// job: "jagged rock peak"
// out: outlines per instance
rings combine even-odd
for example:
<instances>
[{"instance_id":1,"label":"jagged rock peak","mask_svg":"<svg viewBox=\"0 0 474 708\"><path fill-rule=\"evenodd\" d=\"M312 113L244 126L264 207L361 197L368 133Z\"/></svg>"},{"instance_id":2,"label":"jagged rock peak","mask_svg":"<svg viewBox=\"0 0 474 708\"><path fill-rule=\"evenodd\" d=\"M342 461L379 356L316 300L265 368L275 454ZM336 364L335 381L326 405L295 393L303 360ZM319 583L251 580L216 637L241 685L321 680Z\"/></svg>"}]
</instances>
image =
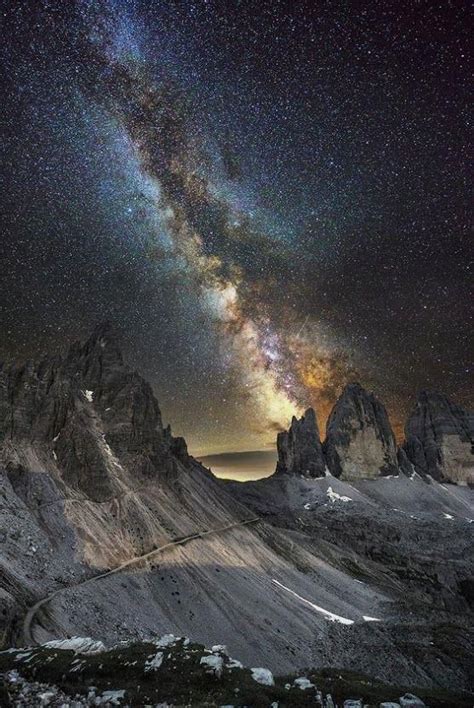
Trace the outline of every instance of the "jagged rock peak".
<instances>
[{"instance_id":1,"label":"jagged rock peak","mask_svg":"<svg viewBox=\"0 0 474 708\"><path fill-rule=\"evenodd\" d=\"M345 479L370 478L391 474L398 474L396 442L385 407L373 394L368 392L358 383L350 383L344 389L332 410L327 423L324 450L329 469L333 475Z\"/></svg>"},{"instance_id":2,"label":"jagged rock peak","mask_svg":"<svg viewBox=\"0 0 474 708\"><path fill-rule=\"evenodd\" d=\"M474 484L474 413L466 410L452 402L443 394L433 391L422 390L419 394L414 408L406 423L404 449L409 460L419 474L432 476L436 480L445 480L462 484Z\"/></svg>"},{"instance_id":3,"label":"jagged rock peak","mask_svg":"<svg viewBox=\"0 0 474 708\"><path fill-rule=\"evenodd\" d=\"M277 437L278 459L276 473L305 475L311 477L325 476L325 465L315 411L310 407L300 419L293 417L289 430L280 432Z\"/></svg>"},{"instance_id":4,"label":"jagged rock peak","mask_svg":"<svg viewBox=\"0 0 474 708\"><path fill-rule=\"evenodd\" d=\"M96 326L91 335L84 343L80 342L74 343L70 348L66 361L74 367L79 367L83 376L91 376L97 380L100 378L104 370L123 367L124 363L122 353L117 341L116 333L110 323L106 322Z\"/></svg>"},{"instance_id":5,"label":"jagged rock peak","mask_svg":"<svg viewBox=\"0 0 474 708\"><path fill-rule=\"evenodd\" d=\"M100 325L86 342L73 344L65 358L46 358L37 363L29 363L21 367L0 371L0 459L17 464L14 452L33 445L47 468L52 467L65 484L100 501L107 499L124 483L125 470L133 470L133 477L141 479L174 473L176 459L187 464L189 458L184 439L167 436L163 428L160 409L151 387L140 375L125 363L110 326Z\"/></svg>"}]
</instances>

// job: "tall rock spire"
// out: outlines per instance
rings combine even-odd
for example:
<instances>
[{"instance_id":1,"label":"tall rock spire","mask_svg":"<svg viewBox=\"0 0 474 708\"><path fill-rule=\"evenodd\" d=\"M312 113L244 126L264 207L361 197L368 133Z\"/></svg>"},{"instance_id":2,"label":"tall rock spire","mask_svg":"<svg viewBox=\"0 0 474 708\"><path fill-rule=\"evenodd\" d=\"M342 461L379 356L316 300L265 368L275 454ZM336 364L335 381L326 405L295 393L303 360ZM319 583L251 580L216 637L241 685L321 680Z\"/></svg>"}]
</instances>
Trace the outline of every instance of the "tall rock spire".
<instances>
[{"instance_id":1,"label":"tall rock spire","mask_svg":"<svg viewBox=\"0 0 474 708\"><path fill-rule=\"evenodd\" d=\"M385 408L373 394L369 393L357 383L347 385L334 407L327 422L327 434L324 446L324 450L328 467L333 475L345 479L369 478L398 473L396 442Z\"/></svg>"},{"instance_id":2,"label":"tall rock spire","mask_svg":"<svg viewBox=\"0 0 474 708\"><path fill-rule=\"evenodd\" d=\"M310 477L319 477L325 475L325 466L315 411L310 407L300 419L293 417L289 430L279 433L277 439L278 459L276 473L298 474Z\"/></svg>"}]
</instances>

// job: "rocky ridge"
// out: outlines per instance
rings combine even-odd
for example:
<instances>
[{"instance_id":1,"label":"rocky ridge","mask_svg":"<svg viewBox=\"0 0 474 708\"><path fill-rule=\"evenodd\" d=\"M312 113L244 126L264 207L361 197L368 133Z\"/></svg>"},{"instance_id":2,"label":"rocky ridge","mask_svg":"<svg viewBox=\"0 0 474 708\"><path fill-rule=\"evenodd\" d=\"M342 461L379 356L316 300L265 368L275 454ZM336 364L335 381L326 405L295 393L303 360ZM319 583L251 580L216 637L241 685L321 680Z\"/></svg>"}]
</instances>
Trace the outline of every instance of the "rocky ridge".
<instances>
[{"instance_id":1,"label":"rocky ridge","mask_svg":"<svg viewBox=\"0 0 474 708\"><path fill-rule=\"evenodd\" d=\"M474 415L451 402L446 396L436 393L422 392L405 428L406 440L398 449L385 407L379 400L357 383L347 384L331 411L326 427L326 437L322 445L314 409L309 408L301 419L292 418L289 430L279 433L277 439L278 460L276 474L302 475L308 477L322 477L329 471L333 476L345 480L369 479L404 474L410 477L416 472L420 477L466 485L474 483Z\"/></svg>"}]
</instances>

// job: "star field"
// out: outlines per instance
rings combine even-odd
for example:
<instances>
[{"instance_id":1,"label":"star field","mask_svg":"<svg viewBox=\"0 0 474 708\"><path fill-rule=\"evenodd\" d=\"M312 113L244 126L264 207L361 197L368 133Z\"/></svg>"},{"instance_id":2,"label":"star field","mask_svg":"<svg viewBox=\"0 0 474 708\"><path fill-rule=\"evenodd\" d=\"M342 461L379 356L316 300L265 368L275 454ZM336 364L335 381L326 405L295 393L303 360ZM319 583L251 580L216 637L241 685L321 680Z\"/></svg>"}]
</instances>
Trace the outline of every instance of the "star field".
<instances>
[{"instance_id":1,"label":"star field","mask_svg":"<svg viewBox=\"0 0 474 708\"><path fill-rule=\"evenodd\" d=\"M344 383L357 379L384 400L398 435L419 388L437 388L464 405L472 405L472 254L468 152L470 131L469 8L468 3L368 3L199 0L195 2L121 0L19 1L1 9L2 94L0 359L25 359L46 350L62 350L73 338L86 337L97 321L110 320L116 328L127 357L153 384L165 417L196 454L266 448L292 415L314 404L321 426Z\"/></svg>"}]
</instances>

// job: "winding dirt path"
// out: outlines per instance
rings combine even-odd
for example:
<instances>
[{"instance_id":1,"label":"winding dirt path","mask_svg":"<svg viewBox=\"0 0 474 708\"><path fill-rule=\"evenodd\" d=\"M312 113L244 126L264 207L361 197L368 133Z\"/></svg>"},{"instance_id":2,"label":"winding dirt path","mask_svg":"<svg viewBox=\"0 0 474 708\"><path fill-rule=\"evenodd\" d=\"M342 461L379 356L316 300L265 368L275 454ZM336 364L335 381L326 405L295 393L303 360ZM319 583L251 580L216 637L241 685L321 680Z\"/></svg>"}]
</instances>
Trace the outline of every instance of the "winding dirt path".
<instances>
[{"instance_id":1,"label":"winding dirt path","mask_svg":"<svg viewBox=\"0 0 474 708\"><path fill-rule=\"evenodd\" d=\"M163 545L144 554L131 559L110 570L98 574L73 585L60 588L40 600L28 609L23 624L21 637L22 641L22 646L33 646L37 644L33 635L33 623L38 612L53 599L62 592L88 584L118 573L138 563L145 562L156 554L177 546L184 545L193 540L205 537L209 535L222 533L237 527L256 523L260 521L259 517L236 522L225 526L191 534L187 536L170 541Z\"/></svg>"}]
</instances>

